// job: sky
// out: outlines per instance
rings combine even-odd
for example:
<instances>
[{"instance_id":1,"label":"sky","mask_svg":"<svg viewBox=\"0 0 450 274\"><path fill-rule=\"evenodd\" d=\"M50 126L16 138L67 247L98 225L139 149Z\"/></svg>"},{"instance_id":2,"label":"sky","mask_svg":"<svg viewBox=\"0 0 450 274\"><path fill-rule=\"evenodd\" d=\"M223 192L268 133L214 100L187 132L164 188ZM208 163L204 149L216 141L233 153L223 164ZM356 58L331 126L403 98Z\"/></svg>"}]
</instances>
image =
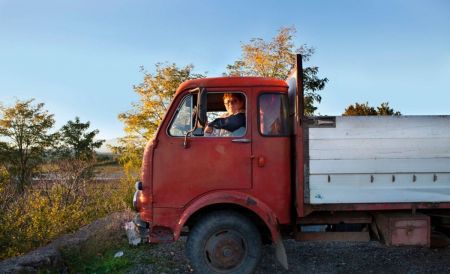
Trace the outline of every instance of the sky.
<instances>
[{"instance_id":1,"label":"sky","mask_svg":"<svg viewBox=\"0 0 450 274\"><path fill-rule=\"evenodd\" d=\"M36 102L44 102L47 110L55 115L57 129L77 115L83 121L91 121L91 127L100 130L99 138L110 139L123 136L123 125L117 118L118 114L131 109L132 103L139 100L132 87L142 82L143 76L140 66L152 73L157 62L175 62L179 67L193 63L196 73L205 73L209 76L220 76L225 70L227 64L231 64L241 56L241 45L256 37L271 40L280 28L293 26L298 30L294 41L297 46L305 44L317 50L306 66L319 66L319 77L327 77L329 81L321 94L323 98L318 110L321 115L340 115L349 104L368 101L371 106L389 101L391 107L405 115L450 115L450 0L409 0L271 1L213 0L135 1L111 0L47 1L0 0L0 103L11 106L16 100L35 98Z\"/></svg>"}]
</instances>

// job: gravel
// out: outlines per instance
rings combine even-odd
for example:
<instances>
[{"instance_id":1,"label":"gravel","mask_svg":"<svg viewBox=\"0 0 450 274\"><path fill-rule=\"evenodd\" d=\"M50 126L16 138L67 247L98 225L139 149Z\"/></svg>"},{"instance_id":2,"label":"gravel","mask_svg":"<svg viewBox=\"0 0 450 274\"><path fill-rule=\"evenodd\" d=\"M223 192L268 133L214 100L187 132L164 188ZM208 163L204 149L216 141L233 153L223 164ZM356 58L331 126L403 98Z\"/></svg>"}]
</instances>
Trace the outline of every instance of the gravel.
<instances>
[{"instance_id":1,"label":"gravel","mask_svg":"<svg viewBox=\"0 0 450 274\"><path fill-rule=\"evenodd\" d=\"M263 258L256 273L450 273L450 253L449 248L441 249L433 249L414 247L388 247L378 242L305 242L301 243L288 239L285 243L290 269L285 271L275 262L273 249L268 248L265 250Z\"/></svg>"},{"instance_id":2,"label":"gravel","mask_svg":"<svg viewBox=\"0 0 450 274\"><path fill-rule=\"evenodd\" d=\"M269 246L264 247L262 259L255 273L259 274L290 273L416 273L450 273L450 248L434 249L415 247L388 247L375 241L367 242L297 242L293 240L284 240L290 269L285 271L276 260L273 248ZM158 263L136 265L127 273L189 273L193 272L184 254L184 246L185 240L183 237L179 242L171 244L149 245L148 255L160 257L165 266L158 265Z\"/></svg>"}]
</instances>

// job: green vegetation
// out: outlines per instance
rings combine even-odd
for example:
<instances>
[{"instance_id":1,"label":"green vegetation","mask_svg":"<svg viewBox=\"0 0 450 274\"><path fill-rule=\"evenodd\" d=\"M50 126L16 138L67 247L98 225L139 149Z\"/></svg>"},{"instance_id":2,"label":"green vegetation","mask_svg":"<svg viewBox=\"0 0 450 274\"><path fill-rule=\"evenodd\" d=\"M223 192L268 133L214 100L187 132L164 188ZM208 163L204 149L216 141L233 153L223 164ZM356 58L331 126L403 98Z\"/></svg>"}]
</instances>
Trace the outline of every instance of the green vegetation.
<instances>
[{"instance_id":1,"label":"green vegetation","mask_svg":"<svg viewBox=\"0 0 450 274\"><path fill-rule=\"evenodd\" d=\"M89 254L89 256L82 252L75 250L69 250L63 253L65 261L70 269L70 272L77 273L121 273L133 264L129 254L119 258L114 258L115 253L113 249L107 250L102 253L93 254ZM116 248L120 248L120 246L116 246Z\"/></svg>"},{"instance_id":2,"label":"green vegetation","mask_svg":"<svg viewBox=\"0 0 450 274\"><path fill-rule=\"evenodd\" d=\"M62 252L64 261L68 268L70 273L123 273L131 271L137 267L141 268L140 272L150 266L155 273L176 273L176 268L179 264L179 258L174 259L175 253L166 251L161 253L161 249L168 248L182 250L181 245L185 244L181 241L164 245L158 245L142 244L138 246L130 246L122 230L112 235L106 240L100 239L87 243L79 248L69 249ZM120 251L123 251L123 256L115 258L115 254Z\"/></svg>"},{"instance_id":3,"label":"green vegetation","mask_svg":"<svg viewBox=\"0 0 450 274\"><path fill-rule=\"evenodd\" d=\"M112 212L123 210L129 206L132 195L127 181L112 180L108 181L95 179L103 176L96 171L114 169L103 165L97 159L94 149L99 147L104 141L94 141L99 130L89 131L89 122L83 123L77 118L73 121L69 121L61 130L51 133L54 122L53 115L45 111L43 103L33 104L33 100L16 101L13 106L0 108L0 198L0 259L16 256L46 244L59 235L77 230L81 227ZM111 162L111 158L104 158L104 162Z\"/></svg>"},{"instance_id":4,"label":"green vegetation","mask_svg":"<svg viewBox=\"0 0 450 274\"><path fill-rule=\"evenodd\" d=\"M99 132L98 130L88 131L90 126L90 122L82 123L79 118L80 117L75 117L75 121L69 121L61 128L59 133L60 143L58 150L61 156L65 158L81 159L88 160L92 160L95 156L94 149L99 149L104 142L104 140L96 140L94 139Z\"/></svg>"},{"instance_id":5,"label":"green vegetation","mask_svg":"<svg viewBox=\"0 0 450 274\"><path fill-rule=\"evenodd\" d=\"M33 104L33 99L24 101L17 101L13 107L5 107L0 105L0 145L0 162L9 175L9 179L11 183L15 188L17 192L22 192L30 184L33 173L45 159L45 151L51 147L55 142L56 138L56 134L50 134L49 131L53 126L55 122L52 115L43 109L44 103Z\"/></svg>"}]
</instances>

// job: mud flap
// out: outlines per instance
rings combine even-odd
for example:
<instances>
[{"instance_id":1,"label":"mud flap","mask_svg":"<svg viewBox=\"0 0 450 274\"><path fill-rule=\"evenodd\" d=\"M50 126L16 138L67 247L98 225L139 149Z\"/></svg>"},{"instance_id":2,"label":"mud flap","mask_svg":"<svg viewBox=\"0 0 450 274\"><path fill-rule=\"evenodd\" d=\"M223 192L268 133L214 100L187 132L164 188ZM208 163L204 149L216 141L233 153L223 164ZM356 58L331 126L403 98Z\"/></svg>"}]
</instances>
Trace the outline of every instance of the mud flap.
<instances>
[{"instance_id":1,"label":"mud flap","mask_svg":"<svg viewBox=\"0 0 450 274\"><path fill-rule=\"evenodd\" d=\"M275 252L276 258L281 265L287 270L288 270L288 264L286 252L281 236L280 235L278 238L279 239L274 242Z\"/></svg>"}]
</instances>

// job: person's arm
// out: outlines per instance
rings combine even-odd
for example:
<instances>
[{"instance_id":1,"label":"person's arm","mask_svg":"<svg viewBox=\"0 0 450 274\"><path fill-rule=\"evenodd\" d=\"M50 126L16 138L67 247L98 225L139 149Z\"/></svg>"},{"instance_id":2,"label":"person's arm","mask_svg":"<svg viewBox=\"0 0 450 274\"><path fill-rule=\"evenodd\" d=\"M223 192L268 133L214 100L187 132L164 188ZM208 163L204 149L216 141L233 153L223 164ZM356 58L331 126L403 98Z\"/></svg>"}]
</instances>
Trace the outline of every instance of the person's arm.
<instances>
[{"instance_id":1,"label":"person's arm","mask_svg":"<svg viewBox=\"0 0 450 274\"><path fill-rule=\"evenodd\" d=\"M241 127L245 127L245 114L243 113L237 113L239 114L232 115L228 117L224 118L218 118L208 124L208 127L211 127L219 129L224 129L231 132L236 130L240 128Z\"/></svg>"}]
</instances>

